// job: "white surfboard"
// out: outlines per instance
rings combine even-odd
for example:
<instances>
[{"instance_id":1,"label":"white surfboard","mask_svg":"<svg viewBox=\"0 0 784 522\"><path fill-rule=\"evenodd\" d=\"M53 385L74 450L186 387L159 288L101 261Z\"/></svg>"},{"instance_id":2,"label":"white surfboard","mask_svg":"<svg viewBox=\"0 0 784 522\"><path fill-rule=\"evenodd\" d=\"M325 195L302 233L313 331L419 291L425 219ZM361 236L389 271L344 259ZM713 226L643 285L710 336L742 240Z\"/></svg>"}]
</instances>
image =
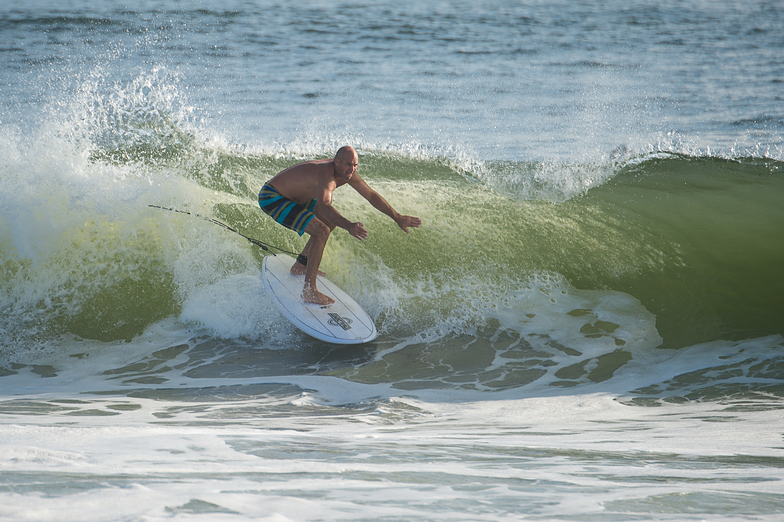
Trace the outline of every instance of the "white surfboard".
<instances>
[{"instance_id":1,"label":"white surfboard","mask_svg":"<svg viewBox=\"0 0 784 522\"><path fill-rule=\"evenodd\" d=\"M293 276L289 271L295 260L286 254L273 254L265 257L263 261L263 280L274 301L281 313L303 332L322 341L339 344L358 344L370 341L377 337L377 330L373 321L363 309L347 294L324 276L318 276L317 283L319 291L335 300L334 304L324 306L302 302L301 295L304 283L304 276Z\"/></svg>"}]
</instances>

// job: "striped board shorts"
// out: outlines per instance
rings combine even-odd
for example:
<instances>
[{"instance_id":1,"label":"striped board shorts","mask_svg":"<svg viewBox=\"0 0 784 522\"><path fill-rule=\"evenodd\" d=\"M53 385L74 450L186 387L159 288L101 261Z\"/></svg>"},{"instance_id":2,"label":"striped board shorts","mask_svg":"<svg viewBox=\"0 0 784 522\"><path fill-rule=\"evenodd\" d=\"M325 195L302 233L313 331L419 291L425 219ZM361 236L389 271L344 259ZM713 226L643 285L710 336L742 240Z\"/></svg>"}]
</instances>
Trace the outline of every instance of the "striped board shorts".
<instances>
[{"instance_id":1,"label":"striped board shorts","mask_svg":"<svg viewBox=\"0 0 784 522\"><path fill-rule=\"evenodd\" d=\"M258 199L260 208L277 222L285 227L293 230L302 236L307 225L315 216L313 212L317 202L315 198L306 206L302 205L282 196L275 188L268 184L265 184L259 193Z\"/></svg>"}]
</instances>

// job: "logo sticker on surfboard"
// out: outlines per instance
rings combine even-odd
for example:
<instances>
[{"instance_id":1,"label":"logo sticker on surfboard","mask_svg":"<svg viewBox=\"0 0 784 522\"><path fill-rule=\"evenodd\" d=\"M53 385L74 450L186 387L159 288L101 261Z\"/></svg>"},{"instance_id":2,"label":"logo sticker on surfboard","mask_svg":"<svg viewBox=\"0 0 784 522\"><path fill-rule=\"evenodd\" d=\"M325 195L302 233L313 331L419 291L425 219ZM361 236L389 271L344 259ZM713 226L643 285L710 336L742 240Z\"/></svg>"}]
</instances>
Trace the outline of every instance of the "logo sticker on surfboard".
<instances>
[{"instance_id":1,"label":"logo sticker on surfboard","mask_svg":"<svg viewBox=\"0 0 784 522\"><path fill-rule=\"evenodd\" d=\"M329 324L333 326L339 326L346 331L351 329L351 323L353 322L351 318L341 316L336 313L329 313Z\"/></svg>"}]
</instances>

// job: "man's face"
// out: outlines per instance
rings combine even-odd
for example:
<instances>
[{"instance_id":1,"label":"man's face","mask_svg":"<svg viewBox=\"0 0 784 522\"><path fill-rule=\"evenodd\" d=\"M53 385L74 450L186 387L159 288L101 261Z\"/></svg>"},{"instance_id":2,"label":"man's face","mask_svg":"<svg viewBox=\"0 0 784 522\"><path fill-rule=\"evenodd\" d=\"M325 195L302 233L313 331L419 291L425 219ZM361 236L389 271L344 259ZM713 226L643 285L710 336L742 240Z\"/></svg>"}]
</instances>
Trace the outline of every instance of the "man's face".
<instances>
[{"instance_id":1,"label":"man's face","mask_svg":"<svg viewBox=\"0 0 784 522\"><path fill-rule=\"evenodd\" d=\"M358 158L356 154L352 155L348 155L344 158L339 159L338 164L338 169L339 175L343 177L348 182L357 170L358 166Z\"/></svg>"}]
</instances>

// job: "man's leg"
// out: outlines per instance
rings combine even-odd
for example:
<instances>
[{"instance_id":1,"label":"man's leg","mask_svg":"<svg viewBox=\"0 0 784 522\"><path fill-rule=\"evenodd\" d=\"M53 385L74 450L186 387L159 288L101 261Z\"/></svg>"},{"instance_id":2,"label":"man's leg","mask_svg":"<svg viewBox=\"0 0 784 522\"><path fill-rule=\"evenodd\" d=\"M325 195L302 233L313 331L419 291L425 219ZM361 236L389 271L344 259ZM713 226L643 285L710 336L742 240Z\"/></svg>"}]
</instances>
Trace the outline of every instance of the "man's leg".
<instances>
[{"instance_id":1,"label":"man's leg","mask_svg":"<svg viewBox=\"0 0 784 522\"><path fill-rule=\"evenodd\" d=\"M298 261L296 261L292 266L290 271L292 275L302 275L306 273L306 266ZM305 246L302 251L301 255L308 259L313 240L313 236L310 236ZM307 232L307 228L306 226L305 232ZM320 275L324 275L322 272Z\"/></svg>"},{"instance_id":2,"label":"man's leg","mask_svg":"<svg viewBox=\"0 0 784 522\"><path fill-rule=\"evenodd\" d=\"M310 254L309 253L313 243L313 237L310 236L300 255L292 266L290 271L292 275L302 275L306 273L307 258ZM330 232L335 229L335 225L329 222L322 217L320 217L321 221L328 226ZM314 198L307 207L309 211L314 212L317 204ZM325 275L323 271L319 271L317 275ZM301 236L307 229L307 226L300 233ZM303 263L299 261L304 257Z\"/></svg>"},{"instance_id":3,"label":"man's leg","mask_svg":"<svg viewBox=\"0 0 784 522\"><path fill-rule=\"evenodd\" d=\"M319 292L317 288L317 281L318 269L322 259L325 246L333 227L329 227L316 216L308 223L304 232L309 234L310 238L302 254L307 252L308 260L305 272L305 280L302 295L303 302L325 305L334 303L334 300Z\"/></svg>"}]
</instances>

